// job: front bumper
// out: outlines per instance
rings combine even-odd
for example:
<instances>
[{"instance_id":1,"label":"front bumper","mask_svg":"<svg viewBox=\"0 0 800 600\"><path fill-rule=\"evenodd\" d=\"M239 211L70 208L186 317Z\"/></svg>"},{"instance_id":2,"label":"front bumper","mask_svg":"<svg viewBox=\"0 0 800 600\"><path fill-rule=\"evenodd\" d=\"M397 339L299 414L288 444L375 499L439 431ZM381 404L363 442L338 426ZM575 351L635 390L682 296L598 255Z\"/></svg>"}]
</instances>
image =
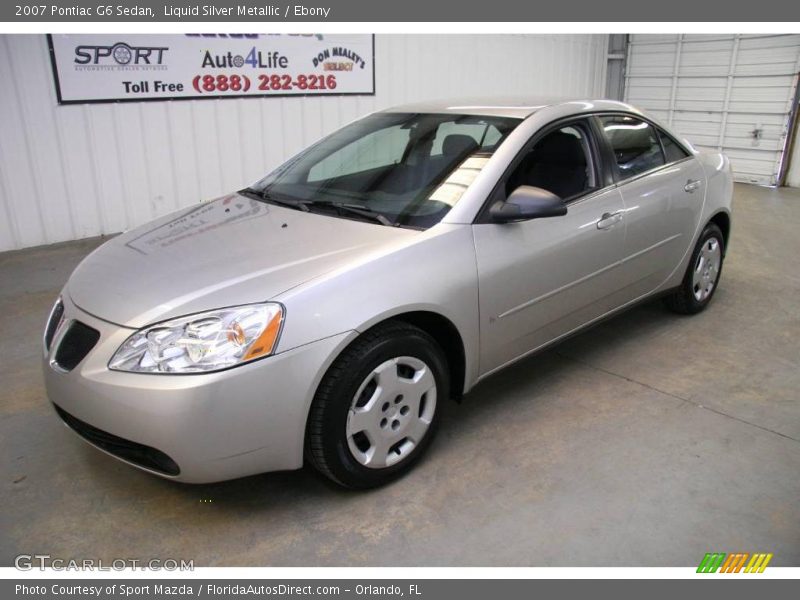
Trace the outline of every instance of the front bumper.
<instances>
[{"instance_id":1,"label":"front bumper","mask_svg":"<svg viewBox=\"0 0 800 600\"><path fill-rule=\"evenodd\" d=\"M350 331L244 365L216 373L175 375L127 373L108 370L107 364L114 352L133 331L101 320L79 309L64 293L64 322L44 358L44 375L47 394L66 423L94 446L130 464L170 479L194 483L213 482L269 471L294 469L302 466L306 416L320 379L338 353L356 334ZM95 346L73 370L65 372L52 363L61 335L73 319L99 331L100 336ZM173 468L161 455L174 462Z\"/></svg>"}]
</instances>

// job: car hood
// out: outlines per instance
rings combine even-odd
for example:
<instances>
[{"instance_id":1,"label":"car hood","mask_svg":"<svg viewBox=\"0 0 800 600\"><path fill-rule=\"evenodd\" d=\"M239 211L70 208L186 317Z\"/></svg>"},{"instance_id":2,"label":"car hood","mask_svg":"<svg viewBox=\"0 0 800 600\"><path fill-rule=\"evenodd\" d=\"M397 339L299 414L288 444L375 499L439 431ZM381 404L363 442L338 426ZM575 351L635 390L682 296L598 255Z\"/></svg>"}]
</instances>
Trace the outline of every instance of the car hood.
<instances>
[{"instance_id":1,"label":"car hood","mask_svg":"<svg viewBox=\"0 0 800 600\"><path fill-rule=\"evenodd\" d=\"M67 285L67 293L77 306L96 317L124 326L137 328L168 318L221 307L269 300L292 288L390 244L418 235L415 231L303 212L257 201L234 194L174 213L116 237L99 247L76 268Z\"/></svg>"}]
</instances>

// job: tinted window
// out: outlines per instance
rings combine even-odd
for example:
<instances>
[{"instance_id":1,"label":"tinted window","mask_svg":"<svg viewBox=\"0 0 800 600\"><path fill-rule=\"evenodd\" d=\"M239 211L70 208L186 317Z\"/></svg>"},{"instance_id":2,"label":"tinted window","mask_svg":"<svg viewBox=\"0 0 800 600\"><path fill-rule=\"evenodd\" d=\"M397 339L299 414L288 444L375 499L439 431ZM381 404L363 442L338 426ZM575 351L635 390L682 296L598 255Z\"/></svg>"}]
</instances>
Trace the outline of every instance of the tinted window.
<instances>
[{"instance_id":1,"label":"tinted window","mask_svg":"<svg viewBox=\"0 0 800 600\"><path fill-rule=\"evenodd\" d=\"M659 129L659 133L666 158L667 163L675 162L684 159L690 155L668 135Z\"/></svg>"},{"instance_id":2,"label":"tinted window","mask_svg":"<svg viewBox=\"0 0 800 600\"><path fill-rule=\"evenodd\" d=\"M506 184L506 196L521 185L539 187L552 192L563 199L572 198L596 187L587 134L581 125L571 125L562 127L547 134L532 147L509 177Z\"/></svg>"},{"instance_id":3,"label":"tinted window","mask_svg":"<svg viewBox=\"0 0 800 600\"><path fill-rule=\"evenodd\" d=\"M660 166L665 164L664 158L659 140L653 127L647 123L636 118L624 116L601 117L601 122L606 136L611 144L621 179L626 179Z\"/></svg>"}]
</instances>

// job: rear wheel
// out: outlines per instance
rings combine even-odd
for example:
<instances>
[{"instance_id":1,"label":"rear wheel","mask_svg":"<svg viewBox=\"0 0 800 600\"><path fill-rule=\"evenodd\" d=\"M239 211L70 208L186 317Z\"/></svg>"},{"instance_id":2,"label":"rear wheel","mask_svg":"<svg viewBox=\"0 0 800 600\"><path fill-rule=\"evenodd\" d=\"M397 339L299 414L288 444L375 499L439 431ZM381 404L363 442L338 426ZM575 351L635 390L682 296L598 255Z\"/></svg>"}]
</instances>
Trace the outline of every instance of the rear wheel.
<instances>
[{"instance_id":1,"label":"rear wheel","mask_svg":"<svg viewBox=\"0 0 800 600\"><path fill-rule=\"evenodd\" d=\"M665 303L671 310L683 314L694 314L703 310L711 300L716 290L721 274L724 255L724 238L720 229L715 223L709 223L701 235L695 248L680 288L665 298Z\"/></svg>"},{"instance_id":2,"label":"rear wheel","mask_svg":"<svg viewBox=\"0 0 800 600\"><path fill-rule=\"evenodd\" d=\"M387 322L365 333L343 352L325 375L312 404L307 427L307 454L310 462L321 472L343 486L353 488L370 488L388 483L408 471L430 443L438 422L438 405L449 393L445 358L438 344L424 331L402 322Z\"/></svg>"}]
</instances>

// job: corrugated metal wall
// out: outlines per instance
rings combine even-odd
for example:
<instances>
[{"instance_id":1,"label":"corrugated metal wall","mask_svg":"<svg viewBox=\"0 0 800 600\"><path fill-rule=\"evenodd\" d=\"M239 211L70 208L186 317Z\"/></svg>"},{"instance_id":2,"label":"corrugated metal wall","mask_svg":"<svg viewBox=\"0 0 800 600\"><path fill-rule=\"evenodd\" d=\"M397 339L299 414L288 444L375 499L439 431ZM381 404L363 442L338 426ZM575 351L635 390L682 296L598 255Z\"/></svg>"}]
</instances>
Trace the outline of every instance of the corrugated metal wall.
<instances>
[{"instance_id":1,"label":"corrugated metal wall","mask_svg":"<svg viewBox=\"0 0 800 600\"><path fill-rule=\"evenodd\" d=\"M0 37L0 81L9 82L0 87L0 251L117 232L145 222L168 211L239 188L255 180L289 156L330 131L373 110L405 102L460 95L544 94L590 97L602 95L605 85L607 35L380 35L376 37L376 96L366 97L238 99L57 106L45 35L4 36Z\"/></svg>"},{"instance_id":2,"label":"corrugated metal wall","mask_svg":"<svg viewBox=\"0 0 800 600\"><path fill-rule=\"evenodd\" d=\"M631 35L626 76L626 99L668 123L699 147L722 150L730 157L735 177L738 181L770 185L778 182L800 63L800 35L733 35L712 34L708 35Z\"/></svg>"}]
</instances>

